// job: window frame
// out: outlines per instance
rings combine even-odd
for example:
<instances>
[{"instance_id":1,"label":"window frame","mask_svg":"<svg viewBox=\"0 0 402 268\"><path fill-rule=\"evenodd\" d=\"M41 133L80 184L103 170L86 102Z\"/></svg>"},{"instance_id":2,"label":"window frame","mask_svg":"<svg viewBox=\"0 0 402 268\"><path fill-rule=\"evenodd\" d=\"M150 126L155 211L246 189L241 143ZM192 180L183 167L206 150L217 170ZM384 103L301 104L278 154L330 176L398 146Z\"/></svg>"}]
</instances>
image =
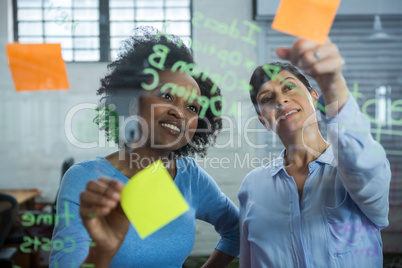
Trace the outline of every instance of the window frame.
<instances>
[{"instance_id":1,"label":"window frame","mask_svg":"<svg viewBox=\"0 0 402 268\"><path fill-rule=\"evenodd\" d=\"M111 23L110 16L110 0L98 0L98 7L96 8L99 12L99 19L95 21L98 25L99 30L99 34L97 37L99 41L99 60L95 61L87 60L76 60L75 55L74 57L76 51L92 51L95 49L75 48L74 41L71 50L73 54L72 59L65 62L93 63L96 62L110 62L112 57L111 36L111 32L110 27ZM19 42L21 37L19 33L19 24L20 20L18 18L18 0L12 0L13 30L13 34L14 42ZM190 16L188 22L190 24L190 34L189 38L193 39L193 26L191 22L193 17L193 0L189 0L189 5L188 7ZM165 24L170 21L165 19L156 21L152 20L147 21L135 19L131 21L136 24L143 22L147 23L158 22ZM166 14L166 10L170 8L166 6L166 0L163 0L163 13ZM41 20L37 21L42 23L44 27L46 21L42 12ZM135 5L136 0L132 0L134 4L132 8L134 13L137 8L142 8ZM44 41L46 37L52 37L45 34L44 29L41 36ZM40 8L44 10L44 0L41 0L42 4ZM76 38L74 35L70 38L73 40ZM72 10L79 8L71 7ZM81 37L88 37L90 36L84 35ZM181 19L176 22L183 22ZM187 22L185 19L184 22ZM74 20L72 20L73 24Z\"/></svg>"}]
</instances>

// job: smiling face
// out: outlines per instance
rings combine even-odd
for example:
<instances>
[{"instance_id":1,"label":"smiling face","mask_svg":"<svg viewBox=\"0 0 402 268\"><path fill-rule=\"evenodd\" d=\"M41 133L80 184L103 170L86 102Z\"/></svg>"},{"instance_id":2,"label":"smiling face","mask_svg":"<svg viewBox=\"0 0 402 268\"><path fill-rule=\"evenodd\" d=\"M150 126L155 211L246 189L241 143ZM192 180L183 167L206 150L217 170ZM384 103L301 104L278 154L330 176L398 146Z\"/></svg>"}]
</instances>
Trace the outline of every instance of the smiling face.
<instances>
[{"instance_id":1,"label":"smiling face","mask_svg":"<svg viewBox=\"0 0 402 268\"><path fill-rule=\"evenodd\" d=\"M269 130L271 129L280 136L290 134L301 129L302 129L304 123L315 111L315 105L313 101L318 99L318 93L313 89L310 93L305 85L290 72L283 69L279 74L278 78L274 80L270 80L262 85L259 90L256 99L260 114L259 119L264 126Z\"/></svg>"},{"instance_id":2,"label":"smiling face","mask_svg":"<svg viewBox=\"0 0 402 268\"><path fill-rule=\"evenodd\" d=\"M155 90L147 91L145 96L141 98L140 105L140 115L145 121L148 128L149 137L146 144L150 147L172 151L176 150L188 144L192 139L197 128L198 122L198 116L200 109L200 104L195 99L201 96L200 90L198 85L192 77L186 73L174 72L169 70L159 71L159 84Z\"/></svg>"}]
</instances>

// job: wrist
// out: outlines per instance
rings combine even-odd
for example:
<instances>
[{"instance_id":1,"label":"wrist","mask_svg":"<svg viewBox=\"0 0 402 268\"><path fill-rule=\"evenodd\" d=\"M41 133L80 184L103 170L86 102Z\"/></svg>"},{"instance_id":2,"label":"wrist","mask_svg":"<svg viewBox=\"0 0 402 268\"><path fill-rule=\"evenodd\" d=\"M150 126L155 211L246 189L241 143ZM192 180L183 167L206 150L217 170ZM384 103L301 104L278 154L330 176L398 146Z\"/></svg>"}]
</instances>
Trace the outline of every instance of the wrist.
<instances>
[{"instance_id":1,"label":"wrist","mask_svg":"<svg viewBox=\"0 0 402 268\"><path fill-rule=\"evenodd\" d=\"M336 80L336 82L327 84L327 85L320 87L322 94L323 99L326 107L327 108L331 107L330 111L326 112L328 117L334 117L339 112L346 102L349 96L347 85L345 80L342 76L341 78Z\"/></svg>"}]
</instances>

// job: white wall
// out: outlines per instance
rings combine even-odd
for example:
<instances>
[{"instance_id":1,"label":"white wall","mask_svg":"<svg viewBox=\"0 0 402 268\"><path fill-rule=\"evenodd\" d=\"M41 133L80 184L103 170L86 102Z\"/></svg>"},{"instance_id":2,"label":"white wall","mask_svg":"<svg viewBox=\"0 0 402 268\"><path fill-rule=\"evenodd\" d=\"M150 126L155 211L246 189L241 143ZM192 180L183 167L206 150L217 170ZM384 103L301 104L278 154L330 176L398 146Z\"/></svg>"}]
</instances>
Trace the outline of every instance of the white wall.
<instances>
[{"instance_id":1,"label":"white wall","mask_svg":"<svg viewBox=\"0 0 402 268\"><path fill-rule=\"evenodd\" d=\"M64 131L65 118L69 110L76 105L82 103L97 103L95 92L99 84L99 79L106 70L106 63L67 63L66 68L70 86L69 91L15 92L5 52L8 39L7 29L10 28L7 11L11 7L7 5L7 1L0 1L0 36L1 40L0 49L0 90L1 94L0 115L0 125L2 129L0 136L1 143L0 150L1 159L0 164L0 188L6 188L10 189L31 187L40 189L42 194L38 202L53 202L59 185L61 164L64 158L72 156L78 161L91 158L98 154L104 154L112 151L103 148L85 149L79 149L72 145L66 138ZM73 119L73 130L78 138L84 140L94 140L97 135L96 127L89 117L90 110L81 110Z\"/></svg>"}]
</instances>

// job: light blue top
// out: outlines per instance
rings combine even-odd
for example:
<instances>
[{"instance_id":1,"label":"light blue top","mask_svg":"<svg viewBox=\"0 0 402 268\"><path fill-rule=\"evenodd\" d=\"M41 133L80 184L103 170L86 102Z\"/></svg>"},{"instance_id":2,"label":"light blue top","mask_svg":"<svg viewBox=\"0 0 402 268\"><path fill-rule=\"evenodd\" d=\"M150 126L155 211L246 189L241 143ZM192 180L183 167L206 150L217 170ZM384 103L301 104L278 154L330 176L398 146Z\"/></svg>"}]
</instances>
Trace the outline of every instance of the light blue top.
<instances>
[{"instance_id":1,"label":"light blue top","mask_svg":"<svg viewBox=\"0 0 402 268\"><path fill-rule=\"evenodd\" d=\"M366 267L382 267L383 263L380 230L388 226L388 198L391 175L389 164L383 148L370 136L370 124L367 118L361 113L357 104L350 96L347 102L336 117L332 119L323 119L327 124L328 133L331 141L336 141L316 160L309 164L309 171L300 202L297 187L293 178L287 174L283 164L284 152L271 162L250 172L245 178L239 191L241 244L240 267Z\"/></svg>"},{"instance_id":2,"label":"light blue top","mask_svg":"<svg viewBox=\"0 0 402 268\"><path fill-rule=\"evenodd\" d=\"M191 158L177 159L177 174L174 181L188 203L190 207L189 211L143 240L140 239L135 229L131 225L123 244L112 262L111 267L180 267L191 252L194 243L196 219L204 220L214 225L215 229L221 236L216 248L232 256L238 256L239 250L238 210L229 198L222 193L213 179ZM98 157L94 160L82 162L71 167L64 176L58 197L57 208L59 219L58 225L54 229L52 241L53 245L50 258L51 267L78 267L84 260L88 253L91 240L79 217L79 195L85 188L89 180L96 179L102 176L107 176L126 183L130 180L117 170L104 157Z\"/></svg>"}]
</instances>

